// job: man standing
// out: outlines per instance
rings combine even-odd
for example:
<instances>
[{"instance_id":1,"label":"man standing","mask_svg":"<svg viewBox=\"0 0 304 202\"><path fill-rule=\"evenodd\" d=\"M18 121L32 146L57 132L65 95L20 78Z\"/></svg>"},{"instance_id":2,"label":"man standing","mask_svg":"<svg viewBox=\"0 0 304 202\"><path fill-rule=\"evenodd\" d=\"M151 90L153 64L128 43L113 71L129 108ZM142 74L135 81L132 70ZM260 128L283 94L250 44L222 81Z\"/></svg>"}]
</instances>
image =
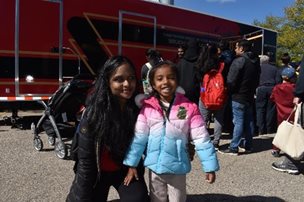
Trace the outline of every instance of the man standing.
<instances>
[{"instance_id":1,"label":"man standing","mask_svg":"<svg viewBox=\"0 0 304 202\"><path fill-rule=\"evenodd\" d=\"M176 65L183 57L186 49L186 46L183 45L179 45L177 49L177 53L174 59L173 60L173 61Z\"/></svg>"},{"instance_id":2,"label":"man standing","mask_svg":"<svg viewBox=\"0 0 304 202\"><path fill-rule=\"evenodd\" d=\"M232 99L232 112L234 128L233 131L233 136L229 148L225 150L220 150L219 153L234 155L238 155L239 146L245 148L245 151L250 152L252 149L252 142L254 130L253 116L254 96L256 88L259 82L259 77L261 70L259 59L251 50L251 44L248 40L244 39L236 43L235 51L236 53L236 57L233 61L230 67L227 78L227 83L228 89ZM242 143L242 136L245 139Z\"/></svg>"},{"instance_id":3,"label":"man standing","mask_svg":"<svg viewBox=\"0 0 304 202\"><path fill-rule=\"evenodd\" d=\"M184 55L185 50L185 46L181 45L178 47L177 54L179 59L181 59Z\"/></svg>"},{"instance_id":4,"label":"man standing","mask_svg":"<svg viewBox=\"0 0 304 202\"><path fill-rule=\"evenodd\" d=\"M273 87L277 84L281 82L280 73L277 67L273 66L274 65L269 64L269 57L266 55L262 55L260 58L261 70L259 86L256 90L256 120L258 128L259 135L271 133L275 133L277 128L276 117L276 108L274 102L270 101L270 96L272 92Z\"/></svg>"}]
</instances>

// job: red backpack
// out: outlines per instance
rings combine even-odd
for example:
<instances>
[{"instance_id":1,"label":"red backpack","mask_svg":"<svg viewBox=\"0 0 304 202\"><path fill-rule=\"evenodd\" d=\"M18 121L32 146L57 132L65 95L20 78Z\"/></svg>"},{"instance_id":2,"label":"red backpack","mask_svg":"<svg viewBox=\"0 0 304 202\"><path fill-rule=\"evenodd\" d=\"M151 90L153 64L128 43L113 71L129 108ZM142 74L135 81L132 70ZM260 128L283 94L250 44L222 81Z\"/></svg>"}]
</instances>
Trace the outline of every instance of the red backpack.
<instances>
[{"instance_id":1,"label":"red backpack","mask_svg":"<svg viewBox=\"0 0 304 202\"><path fill-rule=\"evenodd\" d=\"M224 79L221 72L223 71L224 67L224 63L220 63L220 66L218 70L213 69L211 70L203 76L201 83L201 91L200 96L201 100L205 106L207 110L216 110L221 109L226 101L227 97L227 90L224 84Z\"/></svg>"}]
</instances>

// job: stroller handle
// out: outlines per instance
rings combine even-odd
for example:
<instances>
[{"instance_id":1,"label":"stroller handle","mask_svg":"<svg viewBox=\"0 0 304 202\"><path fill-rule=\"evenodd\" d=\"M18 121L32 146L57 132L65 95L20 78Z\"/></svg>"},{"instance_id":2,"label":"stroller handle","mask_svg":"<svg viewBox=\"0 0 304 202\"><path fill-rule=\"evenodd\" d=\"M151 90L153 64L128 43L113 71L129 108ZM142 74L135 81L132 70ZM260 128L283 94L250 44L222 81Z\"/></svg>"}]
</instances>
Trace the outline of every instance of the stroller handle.
<instances>
[{"instance_id":1,"label":"stroller handle","mask_svg":"<svg viewBox=\"0 0 304 202\"><path fill-rule=\"evenodd\" d=\"M46 109L45 110L48 108L46 103L42 100L38 100L37 102L42 105L44 105L42 106Z\"/></svg>"}]
</instances>

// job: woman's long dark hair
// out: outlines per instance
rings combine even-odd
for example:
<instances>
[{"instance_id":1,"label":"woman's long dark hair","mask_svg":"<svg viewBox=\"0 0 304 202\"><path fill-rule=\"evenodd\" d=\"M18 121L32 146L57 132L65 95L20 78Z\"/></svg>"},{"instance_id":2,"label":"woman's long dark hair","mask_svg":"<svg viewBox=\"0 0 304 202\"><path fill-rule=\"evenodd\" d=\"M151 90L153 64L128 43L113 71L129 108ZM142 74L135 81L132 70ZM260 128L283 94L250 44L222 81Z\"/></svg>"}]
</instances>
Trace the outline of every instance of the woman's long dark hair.
<instances>
[{"instance_id":1,"label":"woman's long dark hair","mask_svg":"<svg viewBox=\"0 0 304 202\"><path fill-rule=\"evenodd\" d=\"M134 101L134 96L128 100L124 109L122 111L117 97L112 94L109 84L112 76L122 64L128 64L133 69L135 75L135 67L129 59L123 56L114 56L107 60L101 70L96 81L93 92L87 101L86 118L87 116L89 131L95 135L96 143L97 144L107 148L110 152L111 156L116 163L121 163L134 135L134 128L138 112L137 108Z\"/></svg>"},{"instance_id":2,"label":"woman's long dark hair","mask_svg":"<svg viewBox=\"0 0 304 202\"><path fill-rule=\"evenodd\" d=\"M218 51L218 47L214 44L210 44L212 45L204 45L201 50L199 57L196 63L196 66L199 70L200 76L199 74L200 79L202 75L208 72L212 69L216 69L219 68L219 62Z\"/></svg>"}]
</instances>

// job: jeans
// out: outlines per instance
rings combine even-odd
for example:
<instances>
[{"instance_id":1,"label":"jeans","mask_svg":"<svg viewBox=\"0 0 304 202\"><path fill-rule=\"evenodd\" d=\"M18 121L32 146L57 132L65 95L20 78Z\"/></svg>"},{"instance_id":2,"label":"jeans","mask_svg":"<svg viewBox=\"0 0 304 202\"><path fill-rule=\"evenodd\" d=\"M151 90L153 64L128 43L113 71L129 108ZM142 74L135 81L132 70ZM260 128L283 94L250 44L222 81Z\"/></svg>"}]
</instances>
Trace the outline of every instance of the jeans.
<instances>
[{"instance_id":1,"label":"jeans","mask_svg":"<svg viewBox=\"0 0 304 202\"><path fill-rule=\"evenodd\" d=\"M254 131L253 110L253 105L251 104L242 104L238 102L232 101L233 125L234 123L233 136L230 145L230 149L233 150L238 151L238 146L241 146L248 150L252 150L252 142ZM242 138L244 138L244 142L242 144L244 145L241 145L242 140Z\"/></svg>"},{"instance_id":2,"label":"jeans","mask_svg":"<svg viewBox=\"0 0 304 202\"><path fill-rule=\"evenodd\" d=\"M219 143L222 132L222 129L224 121L224 117L225 105L219 110L213 111L206 109L206 108L202 102L203 101L199 100L199 108L200 112L204 119L205 123L208 123L211 119L211 115L214 114L214 137L213 142L215 143Z\"/></svg>"},{"instance_id":3,"label":"jeans","mask_svg":"<svg viewBox=\"0 0 304 202\"><path fill-rule=\"evenodd\" d=\"M270 100L270 96L272 92L273 86L261 86L257 88L256 93L256 118L257 124L259 131L260 134L275 133L277 128L276 118L277 118L276 114L276 110L275 103Z\"/></svg>"}]
</instances>

